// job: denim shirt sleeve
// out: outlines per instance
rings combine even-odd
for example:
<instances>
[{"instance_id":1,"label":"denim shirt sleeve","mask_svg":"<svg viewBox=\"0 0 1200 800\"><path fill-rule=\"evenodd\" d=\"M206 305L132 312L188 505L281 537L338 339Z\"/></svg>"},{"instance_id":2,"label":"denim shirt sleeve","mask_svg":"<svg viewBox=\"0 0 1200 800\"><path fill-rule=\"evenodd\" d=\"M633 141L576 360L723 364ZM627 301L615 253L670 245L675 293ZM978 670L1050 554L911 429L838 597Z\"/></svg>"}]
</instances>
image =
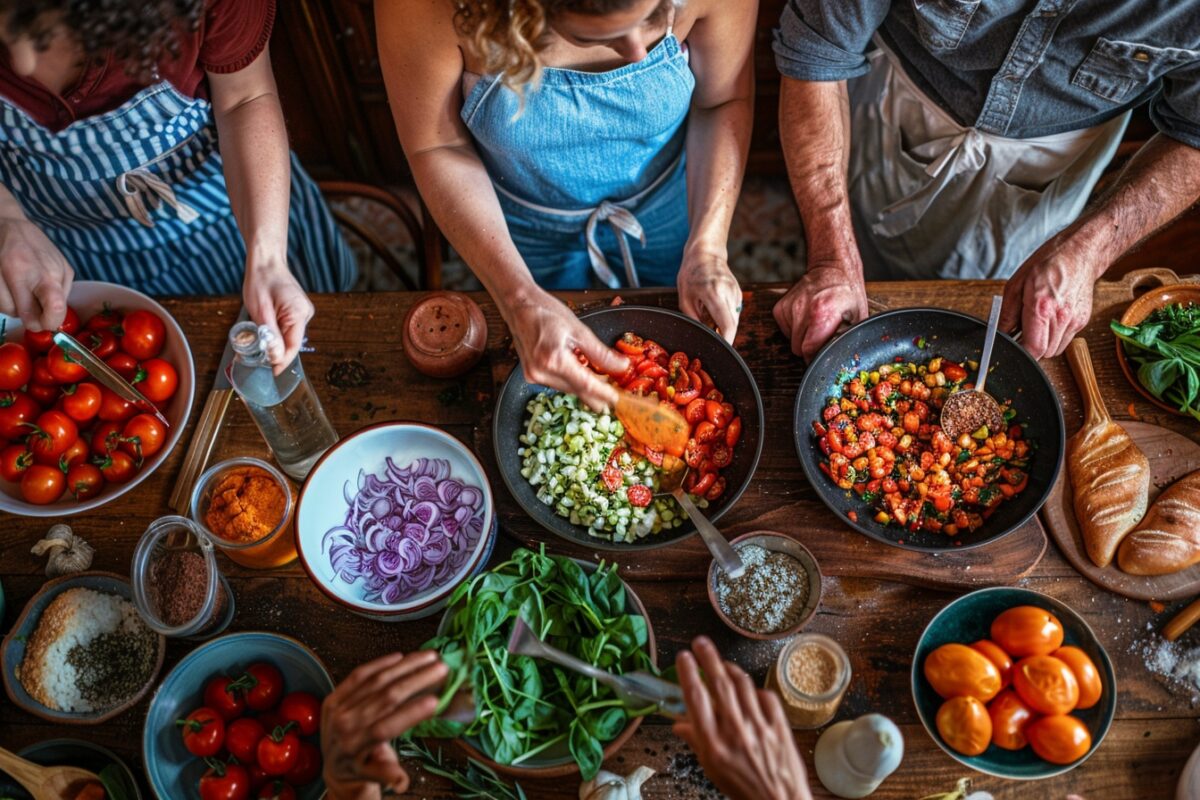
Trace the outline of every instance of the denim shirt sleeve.
<instances>
[{"instance_id":1,"label":"denim shirt sleeve","mask_svg":"<svg viewBox=\"0 0 1200 800\"><path fill-rule=\"evenodd\" d=\"M872 36L882 23L891 5L891 0L789 0L782 13L779 26L774 32L773 48L778 69L785 76L800 80L817 81L839 81L865 74L868 70L868 64L864 54Z\"/></svg>"},{"instance_id":2,"label":"denim shirt sleeve","mask_svg":"<svg viewBox=\"0 0 1200 800\"><path fill-rule=\"evenodd\" d=\"M1169 73L1164 77L1162 90L1150 102L1150 115L1156 127L1165 135L1196 148L1200 148L1200 63L1192 63Z\"/></svg>"}]
</instances>

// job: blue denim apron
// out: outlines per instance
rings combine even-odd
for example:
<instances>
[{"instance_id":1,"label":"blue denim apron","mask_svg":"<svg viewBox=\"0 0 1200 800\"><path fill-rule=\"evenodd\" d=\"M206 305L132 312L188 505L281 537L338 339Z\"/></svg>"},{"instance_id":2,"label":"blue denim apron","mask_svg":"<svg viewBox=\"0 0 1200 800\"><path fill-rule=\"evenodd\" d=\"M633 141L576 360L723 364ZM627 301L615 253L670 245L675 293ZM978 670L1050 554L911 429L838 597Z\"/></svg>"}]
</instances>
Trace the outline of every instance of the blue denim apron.
<instances>
[{"instance_id":1,"label":"blue denim apron","mask_svg":"<svg viewBox=\"0 0 1200 800\"><path fill-rule=\"evenodd\" d=\"M688 233L685 158L686 121L695 84L686 53L669 25L665 37L641 60L607 72L596 73L545 67L539 84L528 88L523 109L519 96L494 76L484 76L469 90L460 113L494 184L513 240L538 284L549 289L588 288L595 278L608 287L674 284Z\"/></svg>"},{"instance_id":2,"label":"blue denim apron","mask_svg":"<svg viewBox=\"0 0 1200 800\"><path fill-rule=\"evenodd\" d=\"M26 214L61 251L80 279L111 281L153 295L240 294L246 254L226 190L211 103L186 97L165 82L146 88L114 111L77 121L58 133L47 130L10 102L0 97L0 181L19 201ZM348 290L355 279L356 265L317 188L292 155L288 239L288 264L306 291Z\"/></svg>"}]
</instances>

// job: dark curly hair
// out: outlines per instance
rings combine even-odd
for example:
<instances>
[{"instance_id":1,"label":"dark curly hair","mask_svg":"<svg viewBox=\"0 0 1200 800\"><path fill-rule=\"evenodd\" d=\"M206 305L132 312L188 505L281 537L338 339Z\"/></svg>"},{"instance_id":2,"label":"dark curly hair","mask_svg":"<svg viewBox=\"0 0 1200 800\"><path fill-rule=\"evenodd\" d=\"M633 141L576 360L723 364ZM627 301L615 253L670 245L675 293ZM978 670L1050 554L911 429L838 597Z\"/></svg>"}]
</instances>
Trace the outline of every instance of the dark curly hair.
<instances>
[{"instance_id":1,"label":"dark curly hair","mask_svg":"<svg viewBox=\"0 0 1200 800\"><path fill-rule=\"evenodd\" d=\"M116 59L125 65L126 72L146 81L156 79L158 64L178 58L180 34L198 29L206 0L0 0L0 14L7 14L7 30L10 36L31 36L41 48L47 46L55 27L61 24L76 37L88 58L111 52Z\"/></svg>"}]
</instances>

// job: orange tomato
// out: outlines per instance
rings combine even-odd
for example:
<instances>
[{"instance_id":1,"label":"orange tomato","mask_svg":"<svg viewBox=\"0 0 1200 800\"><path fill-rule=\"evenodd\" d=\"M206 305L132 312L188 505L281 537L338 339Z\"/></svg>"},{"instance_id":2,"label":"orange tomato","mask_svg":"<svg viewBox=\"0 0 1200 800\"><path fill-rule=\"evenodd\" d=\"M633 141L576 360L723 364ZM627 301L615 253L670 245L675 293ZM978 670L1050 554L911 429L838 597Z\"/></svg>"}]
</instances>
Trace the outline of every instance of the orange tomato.
<instances>
[{"instance_id":1,"label":"orange tomato","mask_svg":"<svg viewBox=\"0 0 1200 800\"><path fill-rule=\"evenodd\" d=\"M1054 657L1066 663L1074 675L1079 685L1079 698L1075 708L1080 709L1092 708L1099 700L1102 693L1102 683L1096 666L1086 653L1074 646L1064 646L1053 653Z\"/></svg>"},{"instance_id":2,"label":"orange tomato","mask_svg":"<svg viewBox=\"0 0 1200 800\"><path fill-rule=\"evenodd\" d=\"M997 616L990 627L991 639L1010 655L1019 658L1036 655L1048 655L1062 646L1064 635L1063 628L1059 620L1051 613L1041 608L1033 606L1017 606L1009 609Z\"/></svg>"},{"instance_id":3,"label":"orange tomato","mask_svg":"<svg viewBox=\"0 0 1200 800\"><path fill-rule=\"evenodd\" d=\"M987 657L965 645L953 643L940 646L927 656L923 667L925 676L938 694L944 698L971 696L985 703L993 698L1001 690L1001 677L998 669Z\"/></svg>"},{"instance_id":4,"label":"orange tomato","mask_svg":"<svg viewBox=\"0 0 1200 800\"><path fill-rule=\"evenodd\" d=\"M1012 659L1002 648L992 641L984 639L971 644L970 647L987 657L997 668L1000 674L1002 688L1009 686L1011 682Z\"/></svg>"},{"instance_id":5,"label":"orange tomato","mask_svg":"<svg viewBox=\"0 0 1200 800\"><path fill-rule=\"evenodd\" d=\"M1024 732L1026 727L1036 716L1033 710L1011 689L1005 689L992 700L988 707L989 716L992 724L992 742L1003 749L1012 750L1021 750L1028 742Z\"/></svg>"},{"instance_id":6,"label":"orange tomato","mask_svg":"<svg viewBox=\"0 0 1200 800\"><path fill-rule=\"evenodd\" d=\"M1074 709L1080 697L1079 684L1069 666L1063 661L1051 656L1030 656L1015 663L1013 674L1013 687L1021 698L1034 710L1042 714L1053 715L1065 714Z\"/></svg>"},{"instance_id":7,"label":"orange tomato","mask_svg":"<svg viewBox=\"0 0 1200 800\"><path fill-rule=\"evenodd\" d=\"M945 743L954 750L966 756L974 756L983 753L990 743L992 734L992 723L986 707L977 698L966 696L959 696L950 699L943 703L936 716L936 726Z\"/></svg>"},{"instance_id":8,"label":"orange tomato","mask_svg":"<svg viewBox=\"0 0 1200 800\"><path fill-rule=\"evenodd\" d=\"M1091 747L1091 736L1086 726L1077 718L1068 715L1045 716L1028 725L1026 733L1033 750L1041 758L1052 763L1064 765L1073 763L1086 754Z\"/></svg>"}]
</instances>

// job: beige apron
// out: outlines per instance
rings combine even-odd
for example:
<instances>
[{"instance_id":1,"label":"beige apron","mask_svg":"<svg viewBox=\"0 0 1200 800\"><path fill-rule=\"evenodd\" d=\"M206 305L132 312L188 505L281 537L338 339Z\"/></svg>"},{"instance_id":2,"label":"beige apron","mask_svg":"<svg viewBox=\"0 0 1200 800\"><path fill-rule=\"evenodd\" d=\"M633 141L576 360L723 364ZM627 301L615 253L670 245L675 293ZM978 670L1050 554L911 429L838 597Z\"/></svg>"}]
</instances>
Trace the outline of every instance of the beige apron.
<instances>
[{"instance_id":1,"label":"beige apron","mask_svg":"<svg viewBox=\"0 0 1200 800\"><path fill-rule=\"evenodd\" d=\"M849 172L849 189L855 227L867 279L944 278L1007 278L1044 242L1080 215L1094 186L1114 154L1129 119L1128 112L1093 128L1028 139L1011 139L959 125L905 75L895 56L876 40L881 49L871 55L872 71L850 83L852 148Z\"/></svg>"}]
</instances>

